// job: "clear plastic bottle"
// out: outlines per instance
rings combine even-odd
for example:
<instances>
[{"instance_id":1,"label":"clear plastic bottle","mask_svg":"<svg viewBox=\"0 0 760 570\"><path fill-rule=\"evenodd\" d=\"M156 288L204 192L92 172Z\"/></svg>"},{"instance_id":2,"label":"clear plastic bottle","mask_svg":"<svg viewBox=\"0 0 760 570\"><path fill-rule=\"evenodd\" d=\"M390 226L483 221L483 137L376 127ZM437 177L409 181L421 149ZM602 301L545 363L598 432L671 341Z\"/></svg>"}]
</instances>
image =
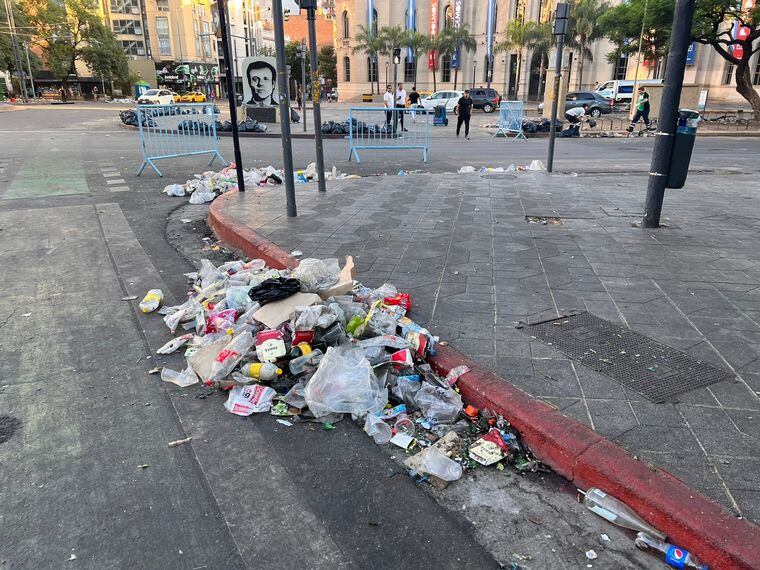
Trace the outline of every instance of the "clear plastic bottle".
<instances>
[{"instance_id":1,"label":"clear plastic bottle","mask_svg":"<svg viewBox=\"0 0 760 570\"><path fill-rule=\"evenodd\" d=\"M425 452L425 456L422 463L419 468L419 472L435 476L446 481L454 481L460 479L463 473L463 469L461 465L448 457L436 448L432 447Z\"/></svg>"},{"instance_id":2,"label":"clear plastic bottle","mask_svg":"<svg viewBox=\"0 0 760 570\"><path fill-rule=\"evenodd\" d=\"M308 354L292 359L289 363L289 369L292 375L296 375L300 374L309 368L315 368L323 356L322 350L316 349Z\"/></svg>"},{"instance_id":3,"label":"clear plastic bottle","mask_svg":"<svg viewBox=\"0 0 760 570\"><path fill-rule=\"evenodd\" d=\"M597 488L592 487L587 490L582 503L591 511L616 525L633 530L637 532L643 532L660 540L665 540L666 536L660 531L651 526L640 518L632 509L612 496L604 492Z\"/></svg>"},{"instance_id":4,"label":"clear plastic bottle","mask_svg":"<svg viewBox=\"0 0 760 570\"><path fill-rule=\"evenodd\" d=\"M635 544L639 549L646 551L656 551L662 553L665 563L672 567L681 569L700 570L708 570L708 566L704 564L688 551L666 542L653 538L642 532L638 532Z\"/></svg>"},{"instance_id":5,"label":"clear plastic bottle","mask_svg":"<svg viewBox=\"0 0 760 570\"><path fill-rule=\"evenodd\" d=\"M244 376L266 382L274 380L283 373L283 370L270 362L262 363L253 362L245 364L240 371Z\"/></svg>"}]
</instances>

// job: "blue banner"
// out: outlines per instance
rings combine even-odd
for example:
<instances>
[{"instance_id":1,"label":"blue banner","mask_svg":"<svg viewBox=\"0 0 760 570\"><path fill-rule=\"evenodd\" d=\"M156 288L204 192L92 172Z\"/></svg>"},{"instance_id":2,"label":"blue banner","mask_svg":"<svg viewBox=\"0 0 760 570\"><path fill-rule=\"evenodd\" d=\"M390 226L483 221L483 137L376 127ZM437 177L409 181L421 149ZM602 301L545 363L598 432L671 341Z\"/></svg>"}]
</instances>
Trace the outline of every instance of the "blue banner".
<instances>
[{"instance_id":1,"label":"blue banner","mask_svg":"<svg viewBox=\"0 0 760 570\"><path fill-rule=\"evenodd\" d=\"M486 72L489 83L492 79L493 63L493 49L495 26L496 26L495 17L495 0L488 0L487 13L486 47L487 63L487 68Z\"/></svg>"},{"instance_id":2,"label":"blue banner","mask_svg":"<svg viewBox=\"0 0 760 570\"><path fill-rule=\"evenodd\" d=\"M456 30L460 29L463 21L463 8L464 0L454 0L453 28ZM460 46L458 45L456 50L452 53L451 64L452 69L460 69L461 64L460 57Z\"/></svg>"},{"instance_id":3,"label":"blue banner","mask_svg":"<svg viewBox=\"0 0 760 570\"><path fill-rule=\"evenodd\" d=\"M697 46L696 42L692 42L689 47L687 51L686 60L686 65L694 65L696 57Z\"/></svg>"},{"instance_id":4,"label":"blue banner","mask_svg":"<svg viewBox=\"0 0 760 570\"><path fill-rule=\"evenodd\" d=\"M408 0L407 5L407 13L406 30L416 30L416 0ZM414 53L412 49L408 47L407 52L407 58L409 62L414 61Z\"/></svg>"}]
</instances>

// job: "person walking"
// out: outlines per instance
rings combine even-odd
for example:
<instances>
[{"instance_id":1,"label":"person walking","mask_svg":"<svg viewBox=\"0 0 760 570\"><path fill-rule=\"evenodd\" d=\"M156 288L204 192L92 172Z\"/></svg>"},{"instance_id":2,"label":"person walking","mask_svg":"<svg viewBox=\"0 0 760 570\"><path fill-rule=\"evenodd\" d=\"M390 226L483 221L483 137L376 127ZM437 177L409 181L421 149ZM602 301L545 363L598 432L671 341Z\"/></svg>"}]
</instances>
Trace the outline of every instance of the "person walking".
<instances>
[{"instance_id":1,"label":"person walking","mask_svg":"<svg viewBox=\"0 0 760 570\"><path fill-rule=\"evenodd\" d=\"M96 102L98 101L99 90L98 90L97 86L93 86L92 91L93 101Z\"/></svg>"},{"instance_id":2,"label":"person walking","mask_svg":"<svg viewBox=\"0 0 760 570\"><path fill-rule=\"evenodd\" d=\"M390 129L391 123L393 116L394 97L392 91L392 87L389 83L386 87L386 91L383 96L384 106L386 110L386 125L388 132Z\"/></svg>"},{"instance_id":3,"label":"person walking","mask_svg":"<svg viewBox=\"0 0 760 570\"><path fill-rule=\"evenodd\" d=\"M643 119L646 129L651 131L651 122L649 118L650 106L649 95L644 86L639 86L638 91L638 96L636 104L636 111L627 130L628 134L632 133L639 120Z\"/></svg>"},{"instance_id":4,"label":"person walking","mask_svg":"<svg viewBox=\"0 0 760 570\"><path fill-rule=\"evenodd\" d=\"M406 105L407 95L402 83L398 83L398 87L396 92L395 99L396 116L394 119L394 131L397 127L400 116L401 130L406 131L408 130L404 128L404 117Z\"/></svg>"},{"instance_id":5,"label":"person walking","mask_svg":"<svg viewBox=\"0 0 760 570\"><path fill-rule=\"evenodd\" d=\"M465 139L470 140L469 131L470 121L473 102L469 90L465 90L463 96L458 101L454 112L458 115L456 133L456 137L459 137L462 124L464 123L465 127Z\"/></svg>"},{"instance_id":6,"label":"person walking","mask_svg":"<svg viewBox=\"0 0 760 570\"><path fill-rule=\"evenodd\" d=\"M416 123L416 109L419 105L420 95L417 91L415 86L413 86L411 91L408 96L410 107L410 113L413 123Z\"/></svg>"},{"instance_id":7,"label":"person walking","mask_svg":"<svg viewBox=\"0 0 760 570\"><path fill-rule=\"evenodd\" d=\"M302 110L302 93L301 88L299 84L296 84L296 96L297 108L300 110L298 111Z\"/></svg>"}]
</instances>

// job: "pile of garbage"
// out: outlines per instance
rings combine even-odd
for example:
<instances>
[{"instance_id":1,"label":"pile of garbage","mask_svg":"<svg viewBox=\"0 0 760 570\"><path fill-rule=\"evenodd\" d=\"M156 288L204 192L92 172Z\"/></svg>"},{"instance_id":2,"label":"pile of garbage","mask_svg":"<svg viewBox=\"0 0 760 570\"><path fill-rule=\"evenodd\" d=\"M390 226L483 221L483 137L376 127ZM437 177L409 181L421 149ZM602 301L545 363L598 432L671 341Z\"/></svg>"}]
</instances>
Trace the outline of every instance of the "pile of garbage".
<instances>
[{"instance_id":1,"label":"pile of garbage","mask_svg":"<svg viewBox=\"0 0 760 570\"><path fill-rule=\"evenodd\" d=\"M527 133L550 132L551 122L549 118L524 118L522 124L523 132ZM562 121L556 119L555 125L556 131L560 132L563 127Z\"/></svg>"},{"instance_id":2,"label":"pile of garbage","mask_svg":"<svg viewBox=\"0 0 760 570\"><path fill-rule=\"evenodd\" d=\"M218 196L224 193L237 188L237 177L235 164L233 163L217 172L207 171L194 177L183 185L177 184L171 184L166 186L163 191L166 195L181 197L190 195L190 204L204 204L212 201ZM272 165L265 168L258 168L244 169L244 181L247 186L275 186L283 183L283 174L281 170L275 169Z\"/></svg>"},{"instance_id":3,"label":"pile of garbage","mask_svg":"<svg viewBox=\"0 0 760 570\"><path fill-rule=\"evenodd\" d=\"M412 297L389 284L373 289L354 281L354 260L348 256L342 269L337 259L303 259L295 270L270 270L262 259L232 261L216 266L204 258L198 272L186 274L192 287L185 302L175 306L162 306L162 291L152 289L140 304L141 311L161 314L172 335L180 333L157 351L166 355L183 349L187 364L182 371L162 368L161 379L184 388L201 383L214 391L226 393L225 410L239 416L268 413L288 427L301 422L319 422L327 431L348 415L378 444L392 444L408 452L405 464L411 477L439 486L460 478L465 470L492 465L501 470L510 465L522 472L544 469L504 417L464 404L456 386L459 378L470 370L462 365L441 378L425 360L435 354L439 338L407 316L412 308Z\"/></svg>"},{"instance_id":4,"label":"pile of garbage","mask_svg":"<svg viewBox=\"0 0 760 570\"><path fill-rule=\"evenodd\" d=\"M119 112L120 119L123 124L136 127L139 127L137 111L131 109L129 110L123 110ZM150 114L146 113L146 109L140 109L142 124L145 126L156 127L156 122L152 119Z\"/></svg>"},{"instance_id":5,"label":"pile of garbage","mask_svg":"<svg viewBox=\"0 0 760 570\"><path fill-rule=\"evenodd\" d=\"M248 118L238 123L238 132L257 132L261 133L266 132L268 128L266 124L261 123L254 119ZM232 121L228 120L222 122L217 121L216 126L217 132L232 132Z\"/></svg>"},{"instance_id":6,"label":"pile of garbage","mask_svg":"<svg viewBox=\"0 0 760 570\"><path fill-rule=\"evenodd\" d=\"M542 171L546 171L546 167L542 161L535 158L529 165L519 165L511 164L507 167L482 167L478 169L470 165L461 166L456 173L474 173L476 172L481 175L493 173L510 172Z\"/></svg>"}]
</instances>

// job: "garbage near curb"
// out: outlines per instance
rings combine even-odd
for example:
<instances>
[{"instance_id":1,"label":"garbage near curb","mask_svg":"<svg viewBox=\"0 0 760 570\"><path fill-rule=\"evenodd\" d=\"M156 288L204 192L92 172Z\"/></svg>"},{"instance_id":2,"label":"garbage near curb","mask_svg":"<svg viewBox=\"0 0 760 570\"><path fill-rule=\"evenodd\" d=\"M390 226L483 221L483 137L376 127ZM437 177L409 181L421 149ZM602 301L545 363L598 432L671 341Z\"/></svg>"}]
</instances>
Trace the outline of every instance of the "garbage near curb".
<instances>
[{"instance_id":1,"label":"garbage near curb","mask_svg":"<svg viewBox=\"0 0 760 570\"><path fill-rule=\"evenodd\" d=\"M639 532L635 540L635 545L640 549L646 551L655 551L661 554L666 564L672 567L681 569L708 570L708 566L704 564L692 554L684 549L663 541L653 538L642 532Z\"/></svg>"},{"instance_id":2,"label":"garbage near curb","mask_svg":"<svg viewBox=\"0 0 760 570\"><path fill-rule=\"evenodd\" d=\"M379 445L395 445L409 455L409 476L439 487L461 478L465 472L489 464L502 471L509 464L520 472L546 469L520 441L520 436L503 417L466 405L456 387L460 377L470 371L464 366L456 367L446 378L435 374L425 360L435 354L438 337L411 320L412 296L387 283L372 289L355 281L353 259L348 256L342 269L337 259L303 259L294 270L270 270L262 260L235 260L216 266L203 259L197 272L187 274L190 285L187 300L178 306L162 306L158 311L172 334L180 327L185 333L168 341L158 352L166 355L183 349L187 363L183 372L163 368L160 379L183 388L202 382L205 388L227 393L223 406L229 413L241 416L269 413L291 427L301 422L319 422L329 431L348 414ZM499 451L484 461L484 444Z\"/></svg>"},{"instance_id":3,"label":"garbage near curb","mask_svg":"<svg viewBox=\"0 0 760 570\"><path fill-rule=\"evenodd\" d=\"M547 171L544 163L540 160L533 160L528 166L510 164L507 168L501 167L482 167L478 169L470 165L461 166L456 173L472 173L477 172L481 175L492 173L507 172L543 171Z\"/></svg>"}]
</instances>

